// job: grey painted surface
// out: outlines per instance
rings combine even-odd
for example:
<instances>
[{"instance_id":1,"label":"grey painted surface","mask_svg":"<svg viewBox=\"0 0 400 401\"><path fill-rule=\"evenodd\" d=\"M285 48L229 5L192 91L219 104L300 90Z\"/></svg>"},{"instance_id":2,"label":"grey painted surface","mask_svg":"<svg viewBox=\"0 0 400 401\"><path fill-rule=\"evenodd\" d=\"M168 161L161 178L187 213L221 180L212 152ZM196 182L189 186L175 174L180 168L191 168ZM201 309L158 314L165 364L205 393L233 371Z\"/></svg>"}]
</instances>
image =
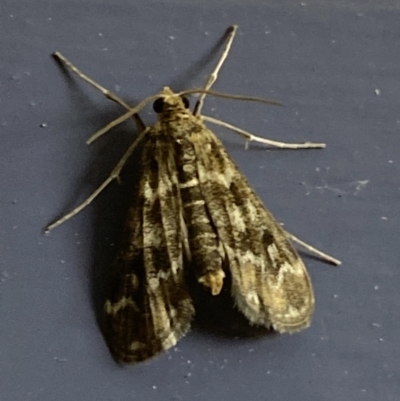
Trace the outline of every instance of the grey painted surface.
<instances>
[{"instance_id":1,"label":"grey painted surface","mask_svg":"<svg viewBox=\"0 0 400 401\"><path fill-rule=\"evenodd\" d=\"M267 2L255 1L177 2L3 1L0 6L0 126L0 397L1 401L30 400L319 400L398 400L400 396L399 367L400 298L399 257L400 41L399 8L376 2ZM41 228L82 201L108 174L136 133L129 123L89 147L84 144L89 135L120 114L120 109L82 82L64 73L48 55L59 49L89 75L133 103L170 84L176 90L203 85L218 56L207 57L231 23L239 24L239 33L215 89L228 92L276 98L287 104L284 108L209 98L204 112L263 136L289 141L325 141L326 150L292 151L270 151L253 143L246 152L240 137L212 126L273 214L294 234L343 260L343 266L336 269L302 253L315 287L317 305L312 327L296 335L253 336L220 333L201 324L166 354L147 363L123 369L112 360L96 324L95 313L97 294L102 291L104 273L111 263L128 198L130 176L138 172L133 159L123 177L125 185L111 185L92 206L46 237ZM150 108L143 115L148 124L155 120Z\"/></svg>"}]
</instances>

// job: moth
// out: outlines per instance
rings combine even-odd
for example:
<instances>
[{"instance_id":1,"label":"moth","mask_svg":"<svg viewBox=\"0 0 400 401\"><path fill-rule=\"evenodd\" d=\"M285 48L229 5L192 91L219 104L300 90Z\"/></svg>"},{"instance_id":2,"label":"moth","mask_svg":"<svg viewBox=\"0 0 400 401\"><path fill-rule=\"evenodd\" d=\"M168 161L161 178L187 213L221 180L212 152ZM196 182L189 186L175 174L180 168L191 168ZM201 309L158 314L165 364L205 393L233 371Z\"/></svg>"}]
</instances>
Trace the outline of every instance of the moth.
<instances>
[{"instance_id":1,"label":"moth","mask_svg":"<svg viewBox=\"0 0 400 401\"><path fill-rule=\"evenodd\" d=\"M128 212L121 247L112 269L109 295L104 304L102 328L107 343L114 358L120 362L133 363L146 360L172 347L188 332L195 313L187 277L189 273L213 296L219 296L228 276L231 283L230 292L237 307L251 324L264 326L280 332L296 332L309 326L314 310L314 296L311 282L305 266L291 243L292 238L332 263L340 262L303 243L284 230L269 212L230 157L221 142L206 125L205 121L225 126L252 140L283 148L323 148L325 144L286 144L258 137L231 125L201 114L204 97L210 95L280 104L276 101L218 93L210 90L231 47L237 28L233 25L227 32L227 41L221 58L204 89L196 89L175 93L168 87L132 107L84 74L57 51L54 56L79 76L128 111L92 136L88 144L128 118L134 117L141 132L104 183L82 205L46 228L50 230L72 217L85 207L111 182L118 177L122 168L138 143L142 144L140 163L142 173L137 191ZM151 101L158 120L153 126L145 127L137 113ZM186 95L200 94L196 107L191 112Z\"/></svg>"}]
</instances>

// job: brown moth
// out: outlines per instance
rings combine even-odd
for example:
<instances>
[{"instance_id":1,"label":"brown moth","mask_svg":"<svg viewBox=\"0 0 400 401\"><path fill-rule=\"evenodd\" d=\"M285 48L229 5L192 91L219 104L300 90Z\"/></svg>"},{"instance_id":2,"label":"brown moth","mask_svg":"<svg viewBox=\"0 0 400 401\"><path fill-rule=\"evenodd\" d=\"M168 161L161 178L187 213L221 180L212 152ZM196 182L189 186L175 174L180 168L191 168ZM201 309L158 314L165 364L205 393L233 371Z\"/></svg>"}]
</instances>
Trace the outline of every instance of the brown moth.
<instances>
[{"instance_id":1,"label":"brown moth","mask_svg":"<svg viewBox=\"0 0 400 401\"><path fill-rule=\"evenodd\" d=\"M264 206L261 201L225 150L224 146L203 121L209 121L232 129L252 140L283 148L323 148L325 144L286 144L257 137L233 126L200 114L205 94L242 99L262 101L271 104L280 104L275 101L221 94L210 90L230 49L237 27L233 26L228 31L228 40L220 61L203 90L191 90L175 93L168 87L132 108L121 99L86 76L58 52L53 55L82 78L129 111L96 133L88 142L92 141L126 119L134 117L142 131L105 182L88 200L61 219L47 227L49 231L76 214L88 204L112 181L117 178L123 166L138 143L143 144L140 162L142 172L137 193L129 209L120 250L113 266L109 295L104 305L102 324L104 336L115 359L128 363L143 361L173 346L188 332L195 312L186 277L188 270L214 297L221 293L227 274L231 279L230 291L238 309L245 315L250 323L271 328L279 332L296 332L309 326L314 310L314 295L307 269L289 240L300 241L285 231ZM154 125L146 128L137 115L138 111L151 101L159 119ZM193 113L188 107L186 96L194 93L201 95ZM307 248L335 264L341 263L303 243Z\"/></svg>"}]
</instances>

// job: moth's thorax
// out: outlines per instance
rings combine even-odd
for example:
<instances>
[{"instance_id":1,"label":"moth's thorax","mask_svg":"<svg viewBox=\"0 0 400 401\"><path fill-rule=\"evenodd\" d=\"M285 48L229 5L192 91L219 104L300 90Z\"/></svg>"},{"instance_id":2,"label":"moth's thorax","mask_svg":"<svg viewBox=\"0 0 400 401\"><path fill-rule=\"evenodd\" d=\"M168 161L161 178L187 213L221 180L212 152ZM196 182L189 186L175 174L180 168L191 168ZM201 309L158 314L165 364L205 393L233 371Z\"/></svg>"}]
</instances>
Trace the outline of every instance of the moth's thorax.
<instances>
[{"instance_id":1,"label":"moth's thorax","mask_svg":"<svg viewBox=\"0 0 400 401\"><path fill-rule=\"evenodd\" d=\"M169 114L168 112L158 116L158 121L154 127L159 134L164 135L175 138L176 140L185 138L202 132L205 128L201 118L193 115L190 110L186 109L187 110L178 111L172 110Z\"/></svg>"},{"instance_id":2,"label":"moth's thorax","mask_svg":"<svg viewBox=\"0 0 400 401\"><path fill-rule=\"evenodd\" d=\"M183 123L192 120L190 119L194 117L190 110L185 108L182 103L182 107L178 104L173 104L165 103L162 113L158 113L158 120L163 123L174 123L180 121Z\"/></svg>"}]
</instances>

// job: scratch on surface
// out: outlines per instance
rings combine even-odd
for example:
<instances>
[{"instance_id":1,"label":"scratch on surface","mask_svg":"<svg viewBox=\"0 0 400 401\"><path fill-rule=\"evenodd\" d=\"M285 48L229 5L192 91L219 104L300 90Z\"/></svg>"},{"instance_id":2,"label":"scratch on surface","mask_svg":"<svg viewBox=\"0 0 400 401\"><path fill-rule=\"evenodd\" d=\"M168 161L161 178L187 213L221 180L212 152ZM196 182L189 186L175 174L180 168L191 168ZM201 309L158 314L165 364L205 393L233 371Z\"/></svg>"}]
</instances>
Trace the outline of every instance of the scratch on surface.
<instances>
[{"instance_id":1,"label":"scratch on surface","mask_svg":"<svg viewBox=\"0 0 400 401\"><path fill-rule=\"evenodd\" d=\"M344 195L348 193L354 196L358 195L361 191L365 189L368 184L369 184L370 180L366 179L367 180L359 180L341 184L335 186L335 187L328 184L322 180L323 186L316 186L315 189L322 191L326 190L332 192L338 196ZM307 192L306 195L310 195L312 187L305 182L302 182Z\"/></svg>"},{"instance_id":2,"label":"scratch on surface","mask_svg":"<svg viewBox=\"0 0 400 401\"><path fill-rule=\"evenodd\" d=\"M338 195L342 195L346 194L346 188L347 188L351 189L347 192L351 193L351 190L354 188L352 195L356 196L357 195L366 187L369 182L369 180L357 180L359 181L355 181L347 183L342 184L335 188L330 186L324 182L324 186L316 187L316 189L321 190L325 190L325 189L333 192ZM339 188L344 188L342 189Z\"/></svg>"}]
</instances>

